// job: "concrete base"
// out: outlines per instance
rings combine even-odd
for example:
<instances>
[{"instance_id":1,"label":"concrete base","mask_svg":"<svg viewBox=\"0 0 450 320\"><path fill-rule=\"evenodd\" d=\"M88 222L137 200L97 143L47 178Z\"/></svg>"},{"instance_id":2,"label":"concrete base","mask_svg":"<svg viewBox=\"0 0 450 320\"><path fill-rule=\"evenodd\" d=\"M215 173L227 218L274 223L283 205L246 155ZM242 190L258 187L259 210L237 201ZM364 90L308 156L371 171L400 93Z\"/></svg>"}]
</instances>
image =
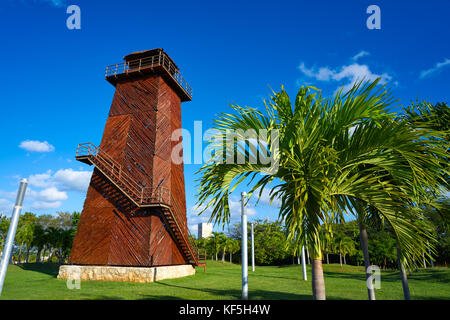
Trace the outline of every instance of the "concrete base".
<instances>
[{"instance_id":1,"label":"concrete base","mask_svg":"<svg viewBox=\"0 0 450 320\"><path fill-rule=\"evenodd\" d=\"M59 270L58 279L83 280L122 281L146 283L167 279L183 277L193 275L195 274L195 268L191 265L178 265L154 267L123 267L101 266L62 265Z\"/></svg>"}]
</instances>

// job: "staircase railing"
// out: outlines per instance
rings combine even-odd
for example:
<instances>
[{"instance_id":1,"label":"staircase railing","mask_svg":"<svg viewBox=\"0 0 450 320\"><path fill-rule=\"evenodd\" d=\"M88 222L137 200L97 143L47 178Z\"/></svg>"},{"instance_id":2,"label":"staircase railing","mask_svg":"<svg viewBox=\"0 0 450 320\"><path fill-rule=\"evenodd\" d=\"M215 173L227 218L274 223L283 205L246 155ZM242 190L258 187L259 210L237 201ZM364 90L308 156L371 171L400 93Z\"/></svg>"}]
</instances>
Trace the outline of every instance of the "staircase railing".
<instances>
[{"instance_id":1,"label":"staircase railing","mask_svg":"<svg viewBox=\"0 0 450 320\"><path fill-rule=\"evenodd\" d=\"M198 264L199 258L199 253L198 248L193 237L190 232L186 222L184 219L180 224L178 218L177 218L179 213L181 212L175 200L171 197L172 204L171 206L173 213L172 211L172 216L175 222L179 225L181 230L182 230L182 236L195 263L196 264ZM185 236L185 235L187 235L187 240Z\"/></svg>"},{"instance_id":2,"label":"staircase railing","mask_svg":"<svg viewBox=\"0 0 450 320\"><path fill-rule=\"evenodd\" d=\"M126 191L136 204L142 205L148 203L160 203L170 205L170 194L169 189L160 186L155 188L151 187L144 187L137 182L125 171L124 171L122 166L108 154L91 143L84 143L78 145L76 157L78 158L87 157L97 166L104 171L104 173L113 178L113 182L120 182L127 187Z\"/></svg>"},{"instance_id":3,"label":"staircase railing","mask_svg":"<svg viewBox=\"0 0 450 320\"><path fill-rule=\"evenodd\" d=\"M143 187L125 172L120 164L109 155L98 147L90 143L84 143L78 145L76 156L79 160L86 158L100 170L114 183L126 194L129 198L139 206L151 204L162 204L167 206L174 222L180 232L181 239L185 244L195 264L199 264L199 251L194 239L190 232L185 220L178 218L179 214L183 213L176 202L173 198L168 188L159 186L155 188Z\"/></svg>"}]
</instances>

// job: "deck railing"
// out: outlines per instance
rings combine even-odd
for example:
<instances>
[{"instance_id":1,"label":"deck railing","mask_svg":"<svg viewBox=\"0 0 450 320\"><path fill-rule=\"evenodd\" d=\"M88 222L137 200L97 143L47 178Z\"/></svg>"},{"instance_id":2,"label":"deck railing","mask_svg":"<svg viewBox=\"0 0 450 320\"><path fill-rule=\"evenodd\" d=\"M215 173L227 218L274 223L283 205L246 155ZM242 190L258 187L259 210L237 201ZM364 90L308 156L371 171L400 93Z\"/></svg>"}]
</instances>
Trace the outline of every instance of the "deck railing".
<instances>
[{"instance_id":1,"label":"deck railing","mask_svg":"<svg viewBox=\"0 0 450 320\"><path fill-rule=\"evenodd\" d=\"M124 62L112 65L106 67L105 77L115 76L124 74L128 74L130 72L140 72L140 71L148 68L163 67L168 73L181 87L192 99L192 89L186 81L181 75L178 69L168 57L165 53L159 53L159 54L152 56L134 60Z\"/></svg>"}]
</instances>

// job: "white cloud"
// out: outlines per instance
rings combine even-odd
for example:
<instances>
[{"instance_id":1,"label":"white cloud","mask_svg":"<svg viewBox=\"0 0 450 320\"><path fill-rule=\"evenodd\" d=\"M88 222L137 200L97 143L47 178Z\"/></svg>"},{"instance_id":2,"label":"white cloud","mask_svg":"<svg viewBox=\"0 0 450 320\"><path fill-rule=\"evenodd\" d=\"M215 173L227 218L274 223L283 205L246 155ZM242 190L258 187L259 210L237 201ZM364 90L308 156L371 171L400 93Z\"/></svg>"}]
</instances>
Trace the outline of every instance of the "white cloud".
<instances>
[{"instance_id":1,"label":"white cloud","mask_svg":"<svg viewBox=\"0 0 450 320\"><path fill-rule=\"evenodd\" d=\"M208 222L211 214L212 210L213 209L209 208L203 213L199 216L198 214L206 207L204 206L200 206L194 205L187 209L187 221L189 229L192 233L196 235L197 234L198 226L199 223Z\"/></svg>"},{"instance_id":2,"label":"white cloud","mask_svg":"<svg viewBox=\"0 0 450 320\"><path fill-rule=\"evenodd\" d=\"M78 171L68 168L70 169L61 169L54 173L50 170L39 174L33 174L28 177L28 186L25 197L25 202L28 203L33 202L29 207L34 210L41 210L54 209L60 207L63 201L68 200L69 197L67 192L71 191L80 192L85 192L89 184L92 171ZM7 192L0 189L0 196L12 199L16 197L16 191ZM5 199L0 199L0 213L4 205L5 206L11 207L12 203ZM15 177L18 179L21 177Z\"/></svg>"},{"instance_id":3,"label":"white cloud","mask_svg":"<svg viewBox=\"0 0 450 320\"><path fill-rule=\"evenodd\" d=\"M70 168L68 169L61 169L56 172L53 175L51 170L41 174L30 175L28 179L29 185L34 186L40 188L45 188L56 187L65 191L78 191L85 192L89 185L92 171L77 171Z\"/></svg>"},{"instance_id":4,"label":"white cloud","mask_svg":"<svg viewBox=\"0 0 450 320\"><path fill-rule=\"evenodd\" d=\"M358 60L358 59L368 55L370 55L370 53L366 51L363 50L361 51L351 58L354 61Z\"/></svg>"},{"instance_id":5,"label":"white cloud","mask_svg":"<svg viewBox=\"0 0 450 320\"><path fill-rule=\"evenodd\" d=\"M261 196L259 200L259 203L261 203L265 205L267 205L278 208L281 206L281 201L279 198L275 198L273 202L271 204L270 197L270 193L271 189L268 188L264 188L262 192ZM259 188L254 192L252 197L256 199L259 196L260 188Z\"/></svg>"},{"instance_id":6,"label":"white cloud","mask_svg":"<svg viewBox=\"0 0 450 320\"><path fill-rule=\"evenodd\" d=\"M56 201L67 200L68 198L66 192L60 191L56 188L55 187L51 187L43 190L39 192L39 198L44 200L47 201Z\"/></svg>"},{"instance_id":7,"label":"white cloud","mask_svg":"<svg viewBox=\"0 0 450 320\"><path fill-rule=\"evenodd\" d=\"M334 71L333 71L327 67L322 67L317 70L319 71L315 71L314 68L308 69L303 62L302 62L299 67L300 71L302 72L309 77L314 78L321 81L330 81L334 73Z\"/></svg>"},{"instance_id":8,"label":"white cloud","mask_svg":"<svg viewBox=\"0 0 450 320\"><path fill-rule=\"evenodd\" d=\"M76 171L72 169L62 169L57 171L54 175L54 181L60 185L62 189L67 190L73 190L82 192L86 191L89 185L92 173L91 171Z\"/></svg>"},{"instance_id":9,"label":"white cloud","mask_svg":"<svg viewBox=\"0 0 450 320\"><path fill-rule=\"evenodd\" d=\"M348 91L352 87L355 82L363 80L364 81L373 81L379 77L381 78L380 85L392 80L392 76L386 73L378 74L371 71L368 65L360 64L355 62L349 65L344 65L339 68L334 69L327 67L314 68L316 67L309 68L302 62L299 66L299 70L308 77L320 81L341 81L345 82L343 87L344 92ZM361 53L352 58L354 58L359 55L362 56Z\"/></svg>"},{"instance_id":10,"label":"white cloud","mask_svg":"<svg viewBox=\"0 0 450 320\"><path fill-rule=\"evenodd\" d=\"M187 217L189 229L193 232L197 232L197 228L199 223L208 222L212 212L212 208L210 207L199 216L198 214L206 207L204 206L197 207L199 206L195 205L187 209ZM230 225L240 222L241 216L241 205L240 198L233 196L229 196L229 204L231 216L230 217ZM246 211L248 216L254 216L257 212L253 204L248 203L246 207Z\"/></svg>"},{"instance_id":11,"label":"white cloud","mask_svg":"<svg viewBox=\"0 0 450 320\"><path fill-rule=\"evenodd\" d=\"M47 3L52 6L57 7L62 7L66 4L66 0L33 0L36 2L42 2Z\"/></svg>"},{"instance_id":12,"label":"white cloud","mask_svg":"<svg viewBox=\"0 0 450 320\"><path fill-rule=\"evenodd\" d=\"M0 214L10 215L12 211L14 205L13 202L10 201L6 199L0 199Z\"/></svg>"},{"instance_id":13,"label":"white cloud","mask_svg":"<svg viewBox=\"0 0 450 320\"><path fill-rule=\"evenodd\" d=\"M450 65L450 59L446 59L442 62L439 62L432 68L425 70L421 71L420 75L420 79L422 79L430 76L435 73L440 71L442 68Z\"/></svg>"},{"instance_id":14,"label":"white cloud","mask_svg":"<svg viewBox=\"0 0 450 320\"><path fill-rule=\"evenodd\" d=\"M61 202L59 201L52 202L44 201L36 201L32 203L31 208L35 210L42 210L53 209L57 208L61 206Z\"/></svg>"},{"instance_id":15,"label":"white cloud","mask_svg":"<svg viewBox=\"0 0 450 320\"><path fill-rule=\"evenodd\" d=\"M38 191L35 190L30 187L28 187L26 191L25 198L25 204L32 202L30 207L35 210L53 209L61 206L61 201L69 199L66 192L58 190L56 187L51 187ZM11 201L4 199L0 199L0 213L6 206L9 210L13 207L13 203ZM15 199L17 192L6 192L0 191L0 195L2 195L11 199ZM25 205L27 207L29 206Z\"/></svg>"},{"instance_id":16,"label":"white cloud","mask_svg":"<svg viewBox=\"0 0 450 320\"><path fill-rule=\"evenodd\" d=\"M19 147L25 150L33 152L51 152L55 150L54 146L49 143L46 141L42 142L35 140L25 140L20 143Z\"/></svg>"},{"instance_id":17,"label":"white cloud","mask_svg":"<svg viewBox=\"0 0 450 320\"><path fill-rule=\"evenodd\" d=\"M7 198L14 199L17 195L17 193L15 192L7 192L0 190L0 196L6 197Z\"/></svg>"},{"instance_id":18,"label":"white cloud","mask_svg":"<svg viewBox=\"0 0 450 320\"><path fill-rule=\"evenodd\" d=\"M240 220L241 216L241 199L235 196L231 196L230 198L229 196L229 204L231 215L231 219L238 220ZM257 212L255 209L254 205L251 203L247 203L246 210L246 212L248 216L252 216L256 214Z\"/></svg>"},{"instance_id":19,"label":"white cloud","mask_svg":"<svg viewBox=\"0 0 450 320\"><path fill-rule=\"evenodd\" d=\"M26 200L36 200L37 196L38 198L39 193L34 190L30 188L32 187L28 187L26 190L25 197Z\"/></svg>"},{"instance_id":20,"label":"white cloud","mask_svg":"<svg viewBox=\"0 0 450 320\"><path fill-rule=\"evenodd\" d=\"M48 170L46 173L30 175L28 179L28 181L29 185L34 186L39 188L43 188L50 187L52 184L51 177L51 170Z\"/></svg>"}]
</instances>

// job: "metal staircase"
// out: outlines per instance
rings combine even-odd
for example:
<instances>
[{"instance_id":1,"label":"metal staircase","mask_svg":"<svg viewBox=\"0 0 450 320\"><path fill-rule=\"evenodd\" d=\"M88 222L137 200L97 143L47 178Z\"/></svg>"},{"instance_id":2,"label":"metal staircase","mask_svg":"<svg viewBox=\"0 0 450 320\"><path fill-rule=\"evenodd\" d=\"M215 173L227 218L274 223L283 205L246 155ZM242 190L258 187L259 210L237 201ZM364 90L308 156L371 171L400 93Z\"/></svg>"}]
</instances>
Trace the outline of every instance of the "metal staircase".
<instances>
[{"instance_id":1,"label":"metal staircase","mask_svg":"<svg viewBox=\"0 0 450 320\"><path fill-rule=\"evenodd\" d=\"M123 170L121 165L105 152L91 143L84 143L78 145L76 156L77 160L90 165L93 165L119 189L123 195L127 197L132 203L138 207L156 207L161 209L164 219L169 227L179 246L188 259L190 263L196 266L206 266L206 253L199 255L199 251L191 234L185 222L177 219L177 215L182 213L172 196L169 189L164 187L150 188L141 186Z\"/></svg>"}]
</instances>

